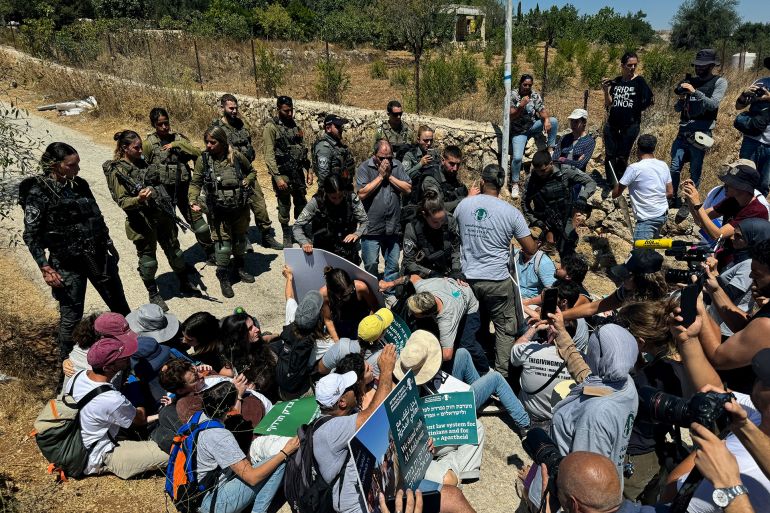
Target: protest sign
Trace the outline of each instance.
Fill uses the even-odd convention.
[[[380,292],[377,278],[345,259],[324,250],[314,249],[312,254],[307,254],[300,248],[286,248],[283,250],[285,263],[291,267],[294,275],[294,291],[297,302],[301,301],[305,294],[311,290],[318,290],[325,285],[324,274],[324,268],[328,266],[345,270],[353,278],[365,282],[378,300],[380,306],[384,306],[384,297]]]
[[[399,355],[411,335],[411,331],[404,320],[394,313],[393,315],[394,320],[384,332],[384,337],[385,343],[391,343],[395,345],[396,351]]]
[[[434,446],[470,444],[474,445],[478,444],[475,398],[472,391],[430,395],[421,399],[420,403],[429,435],[433,440]]]
[[[432,455],[428,450],[428,434],[425,423],[419,404],[418,388],[411,370],[394,388],[385,400],[356,433],[349,443],[351,454],[357,470],[360,491],[366,503],[370,513],[381,513],[378,499],[380,491],[387,497],[392,497],[398,489],[408,488],[415,489],[419,486],[432,459]]]
[[[319,409],[314,396],[303,398],[275,404],[271,409],[254,429],[254,433],[263,435],[296,436],[298,428],[304,424],[307,424],[319,415]]]

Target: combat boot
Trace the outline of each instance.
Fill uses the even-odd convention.
[[[185,295],[192,296],[200,294],[199,290],[190,282],[189,272],[184,272],[175,273],[178,279],[179,283],[179,290],[181,295]]]
[[[283,236],[283,248],[291,248],[293,245],[293,237],[292,230],[289,224],[283,224],[281,225]]]
[[[261,238],[262,242],[262,246],[269,249],[279,250],[283,249],[284,246],[279,243],[275,238],[272,229],[268,228],[269,229],[263,229]]]
[[[144,283],[149,295],[149,303],[154,304],[162,308],[163,312],[167,312],[169,309],[167,305],[161,295],[158,289],[157,282],[154,280],[145,280]]]
[[[234,264],[237,270],[240,280],[245,283],[255,283],[255,278],[252,274],[248,273],[245,269],[245,262],[243,257],[234,257]]]
[[[234,293],[230,280],[228,267],[221,267],[217,266],[216,275],[219,281],[222,294],[225,298],[234,298]]]
[[[206,255],[205,264],[213,266],[216,265],[215,251],[213,244],[211,245],[203,246]]]

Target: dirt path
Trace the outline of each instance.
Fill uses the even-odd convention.
[[[280,329],[284,318],[283,280],[280,271],[284,261],[282,252],[267,250],[256,244],[253,245],[255,253],[247,255],[247,268],[257,276],[255,284],[236,284],[234,288],[236,296],[232,300],[221,297],[213,267],[202,265],[202,253],[195,243],[194,236],[189,232],[179,237],[187,261],[195,264],[208,288],[210,298],[176,298],[176,280],[160,250],[158,282],[171,311],[182,320],[194,312],[206,310],[219,317],[230,314],[236,306],[242,306],[258,317],[264,330],[276,331]],[[126,238],[124,228],[125,215],[110,197],[101,167],[102,162],[111,158],[112,148],[96,142],[87,135],[38,116],[31,116],[30,121],[34,134],[48,143],[56,141],[65,141],[77,149],[81,158],[81,176],[89,182],[107,222],[114,242],[121,256],[120,273],[129,304],[136,308],[147,301],[147,294],[136,271],[137,259],[133,246]],[[465,486],[464,491],[477,511],[487,513],[512,513],[520,504],[514,490],[517,466],[528,460],[518,439],[497,415],[493,414],[480,417],[486,429],[486,443],[480,481]],[[54,307],[50,294],[25,246],[21,245],[13,250],[24,279],[31,280]],[[110,509],[116,513],[136,510],[135,484],[121,482],[107,477],[111,481],[109,487],[112,493],[125,492],[124,500],[114,500],[119,506]],[[103,310],[105,306],[97,294],[89,287],[86,300],[86,310]],[[143,483],[140,489],[157,488],[157,505],[163,500],[162,479],[153,479],[151,483]],[[276,226],[275,197],[266,189],[268,211]],[[22,214],[17,210],[13,223],[16,228],[22,228]],[[79,488],[88,482],[95,484],[104,478],[97,478],[74,484]],[[150,497],[142,497],[140,503],[149,504],[153,502]],[[96,511],[87,506],[83,511]],[[285,505],[281,512],[289,512]]]

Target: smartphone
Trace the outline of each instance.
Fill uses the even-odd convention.
[[[543,290],[543,299],[540,311],[540,315],[541,319],[547,319],[548,314],[554,314],[556,313],[558,298],[558,289],[554,287],[550,287]]]
[[[440,501],[441,495],[439,490],[431,490],[422,492],[423,504],[422,513],[440,513],[441,509],[440,506]],[[401,508],[395,508],[395,497],[391,497],[386,501],[389,512],[401,511],[405,511],[406,505],[406,494],[403,495]]]
[[[689,327],[695,320],[697,313],[697,301],[701,288],[700,284],[694,283],[686,286],[682,291],[680,300],[681,316],[683,319],[682,326]]]

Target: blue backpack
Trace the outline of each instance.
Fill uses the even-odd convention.
[[[215,486],[222,469],[208,472],[202,481],[198,481],[196,469],[197,465],[197,439],[200,432],[207,429],[218,428],[226,428],[221,421],[213,419],[199,421],[203,412],[197,411],[187,423],[180,427],[172,443],[166,474],[165,492],[172,500],[178,511],[182,513],[197,513],[200,505],[206,492]]]

